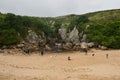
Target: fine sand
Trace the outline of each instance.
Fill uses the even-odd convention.
[[[50,52],[46,52],[45,55],[41,56],[38,52],[35,52],[29,55],[23,55],[19,53],[13,55],[13,54],[0,53],[0,80],[120,80],[120,50],[106,50],[108,51],[97,50],[93,49],[88,52],[88,55],[85,55],[84,52],[75,51],[59,53]],[[71,58],[70,62],[69,60],[68,62],[67,58],[69,55]],[[109,54],[108,59],[106,58],[106,54]],[[93,57],[92,54],[95,54]]]

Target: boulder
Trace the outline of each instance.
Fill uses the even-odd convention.
[[[104,46],[99,45],[98,48],[102,50],[107,50],[108,48]]]
[[[85,49],[86,48],[87,49],[88,48],[88,44],[86,42],[82,42],[81,45],[81,49]]]
[[[88,42],[90,43],[87,43],[88,47],[91,48],[95,46],[96,45],[92,42]]]
[[[20,43],[22,44],[18,44],[17,47],[18,48],[20,48],[24,47],[24,44]]]
[[[68,42],[64,44],[63,45],[63,49],[67,50],[71,50],[73,46],[73,44]]]

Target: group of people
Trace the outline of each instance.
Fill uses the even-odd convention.
[[[39,47],[41,56],[43,56],[45,51],[45,44],[43,43],[41,44],[40,42],[38,45]],[[23,49],[21,50],[27,54],[31,53],[30,52],[30,50],[29,49],[25,49],[25,46],[24,46],[20,49]],[[83,50],[85,53],[86,56],[88,52],[88,51],[85,47]],[[68,56],[67,60],[68,58],[68,61],[72,60],[70,56]],[[108,59],[109,55],[107,53],[106,55],[106,59]],[[95,56],[95,54],[92,54],[92,56]]]
[[[68,56],[67,60],[68,58],[68,61],[72,60],[70,56]],[[107,60],[109,55],[107,54],[106,54],[106,58]],[[95,54],[92,54],[92,56],[95,56]]]
[[[106,55],[107,60],[109,55],[107,54],[106,54]],[[95,54],[92,54],[92,56],[95,56]]]

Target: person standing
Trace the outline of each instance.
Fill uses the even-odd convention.
[[[108,54],[106,54],[106,58],[108,59]]]
[[[41,50],[41,54],[43,57],[44,54],[45,48],[46,47],[42,46],[40,52]]]
[[[45,47],[45,42],[42,41],[38,43],[40,49],[41,55],[42,57],[44,55]]]

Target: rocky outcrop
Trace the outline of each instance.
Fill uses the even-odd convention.
[[[87,35],[85,34],[83,34],[81,41],[82,42],[87,42]]]
[[[62,51],[62,44],[60,43],[55,43],[55,51],[60,52],[58,51]]]
[[[86,48],[87,49],[88,48],[88,44],[86,42],[82,42],[81,45],[82,50],[83,49]]]
[[[63,45],[63,49],[66,50],[71,50],[73,46],[73,44],[69,42],[68,42],[64,44]]]
[[[68,36],[67,41],[74,43],[73,44],[81,42],[79,40],[79,32],[75,26],[74,29],[70,32]]]
[[[73,48],[73,50],[76,50],[77,51],[81,49],[81,44],[80,43],[76,43]]]
[[[62,39],[62,40],[66,41],[67,35],[67,30],[65,28],[61,28],[60,30],[59,28],[59,33]]]
[[[30,43],[38,43],[39,37],[38,39],[38,35],[34,32],[35,31],[29,30],[28,31],[27,41]]]
[[[89,42],[89,44],[87,40],[87,36],[88,35],[84,34],[83,30],[80,34],[76,27],[74,27],[74,29],[69,33],[66,32],[68,31],[64,28],[59,29],[59,33],[62,39],[65,43],[63,45],[63,49],[68,50],[73,49],[74,50],[78,50],[86,48],[86,49],[94,47],[95,44],[93,42]],[[86,28],[87,29],[89,26],[86,27]]]
[[[21,42],[21,43],[17,45],[17,48],[23,49],[23,47],[26,51],[27,50],[33,51],[38,50],[38,42],[42,39],[39,37],[38,36],[34,31],[30,30],[28,30],[28,35],[25,40]]]
[[[63,41],[68,42],[72,42],[74,44],[81,42],[79,40],[79,32],[75,26],[74,29],[69,33],[68,34],[66,28],[63,28],[59,29],[59,33]]]
[[[99,45],[98,48],[102,50],[107,50],[108,48],[104,46]]]
[[[96,45],[92,42],[88,42],[90,43],[87,43],[88,47],[91,48],[95,46]]]
[[[17,45],[17,48],[21,48],[24,47],[26,49],[31,50],[29,51],[39,50],[39,46],[43,45],[43,44],[45,45],[45,49],[48,50],[60,51],[63,50],[78,50],[92,48],[94,45],[94,43],[92,42],[87,43],[87,37],[86,33],[85,35],[83,31],[79,32],[75,26],[72,31],[68,33],[67,34],[67,29],[62,27],[62,29],[61,27],[58,31],[61,38],[60,41],[57,41],[58,39],[51,37],[47,36],[47,38],[44,33],[44,31],[40,36],[36,34],[33,30],[28,30],[28,35],[24,41],[24,44],[23,42]],[[86,28],[87,29],[89,26]]]
[[[96,45],[92,42],[86,43],[88,42],[81,42],[81,49],[86,48],[86,49],[91,48],[95,46]]]

